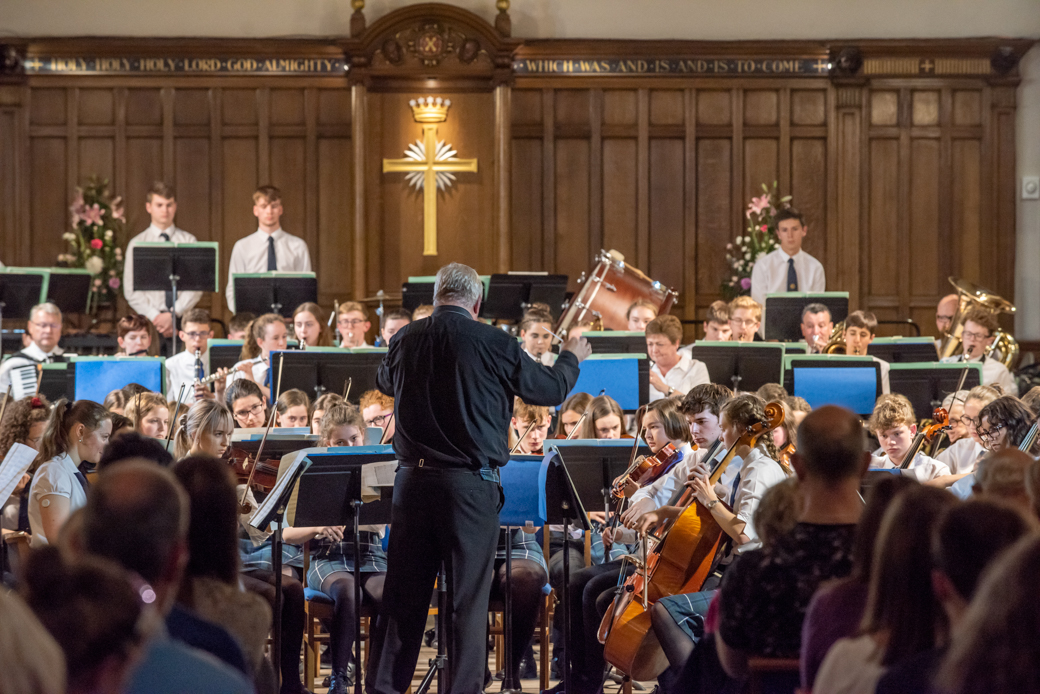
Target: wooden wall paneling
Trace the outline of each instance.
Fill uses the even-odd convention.
[[[115,127],[114,140],[114,165],[113,188],[117,195],[124,195],[127,188],[127,163],[126,140],[126,116],[127,90],[124,86],[113,89],[114,103],[114,123]],[[124,208],[127,203],[124,196]]]
[[[621,138],[604,138],[602,145],[602,221],[603,226],[601,247],[606,250],[614,249],[624,254],[628,262],[643,268],[638,261],[638,211],[639,207],[637,186],[639,141],[635,137]],[[595,253],[601,248],[590,245],[591,252]]]
[[[994,223],[995,239],[993,243],[985,244],[984,266],[995,290],[1002,296],[1012,301],[1028,301],[1034,297],[1014,297],[1014,256],[1016,225],[1016,195],[1015,118],[1016,92],[1014,86],[999,86],[992,89],[993,114],[991,128],[993,147],[993,175],[987,197],[994,201],[995,208]],[[1001,321],[1008,329],[1015,323],[1009,316],[1003,316]]]
[[[654,138],[649,140],[648,165],[648,255],[644,266],[651,277],[680,292],[676,313],[682,315],[686,313],[686,306],[690,299],[682,293],[685,272],[695,273],[697,268],[695,264],[688,267],[684,265],[684,227],[685,149],[683,140],[676,138]]]
[[[302,124],[305,130],[304,157],[305,164],[304,187],[304,225],[302,232],[312,254],[312,259],[321,254],[318,230],[318,184],[319,180],[318,169],[318,129],[317,125],[318,107],[317,88],[311,87],[303,90],[302,98],[303,114]],[[284,90],[288,95],[292,96],[292,91]],[[346,194],[349,200],[350,194],[349,188]],[[343,224],[344,231],[348,226]]]
[[[352,285],[357,265],[354,261],[356,238],[351,232],[356,216],[354,207],[357,203],[354,159],[355,147],[351,139],[326,137],[317,142],[317,232],[321,243],[313,247],[316,272],[321,279],[319,286],[319,300],[323,306],[331,308],[334,300],[342,301],[351,295],[360,296]],[[398,287],[386,286],[388,292],[398,291]]]
[[[649,160],[649,104],[648,89],[642,87],[637,93],[638,116],[637,157],[637,196],[636,211],[637,215],[636,256],[637,266],[641,268],[649,268],[650,225],[649,192],[650,177]]]
[[[353,169],[354,199],[352,264],[353,274],[352,289],[354,296],[363,297],[366,289],[366,214],[367,210],[365,178],[366,172],[366,153],[365,144],[367,136],[366,130],[368,119],[366,100],[366,88],[362,85],[356,84],[351,87],[351,140],[353,151]]]
[[[65,124],[66,132],[65,141],[67,166],[66,175],[67,181],[65,198],[69,199],[80,182],[79,152],[78,139],[78,88],[67,88],[68,95],[65,102],[66,106],[66,117]]]
[[[178,204],[176,221],[177,225],[193,234],[201,241],[220,240],[213,235],[211,213],[213,206],[213,191],[212,164],[213,150],[210,139],[206,137],[176,137],[174,144],[174,162],[176,174],[172,182],[175,187]],[[137,206],[144,212],[141,190],[149,187],[154,176],[140,175],[135,183]],[[225,267],[221,264],[220,277],[222,284],[227,282]],[[146,227],[149,222],[145,214],[139,229]],[[227,248],[228,260],[231,248]],[[144,144],[150,141],[142,140]]]
[[[555,155],[556,203],[554,219],[556,233],[554,238],[555,254],[554,271],[570,275],[572,290],[576,286],[575,281],[582,272],[590,269],[590,259],[598,250],[589,247],[589,141],[583,138],[562,138],[555,141]]]
[[[940,140],[933,138],[913,138],[910,146],[909,203],[908,218],[909,226],[904,255],[911,257],[909,280],[910,299],[924,296],[933,297],[938,289],[939,271],[938,260],[940,228],[939,221],[940,191],[941,183],[949,177],[940,169]]]
[[[22,213],[23,162],[22,151],[25,140],[24,133],[25,110],[23,100],[25,90],[15,87],[0,87],[0,200],[6,201],[0,208],[0,236],[6,243],[0,250],[0,259],[10,266],[22,263],[26,250],[23,242]]]
[[[788,156],[779,155],[781,174],[790,170],[788,187],[779,189],[790,191],[797,208],[804,214],[808,230],[804,246],[807,251],[825,265],[829,286],[837,286],[833,278],[840,274],[834,271],[841,263],[837,250],[841,248],[835,241],[836,231],[828,227],[828,183],[831,176],[827,155],[828,143],[826,137],[799,137],[788,139]],[[779,144],[783,147],[783,136]]]
[[[146,194],[155,181],[167,180],[175,187],[178,205],[178,209],[175,221],[178,226],[198,235],[198,230],[190,223],[195,220],[198,212],[195,201],[190,196],[189,191],[182,190],[178,178],[166,179],[163,170],[163,140],[159,137],[132,137],[127,139],[126,148],[126,158],[127,180],[126,186],[118,192],[125,196],[126,205],[125,209],[127,240],[150,226],[150,217],[145,208]],[[202,175],[202,182],[208,183],[208,176]]]
[[[261,185],[272,182],[274,173],[272,168],[271,155],[270,110],[270,89],[265,87],[255,90],[257,122],[257,179]]]
[[[980,143],[977,139],[954,139],[951,144],[951,168],[954,173],[951,188],[951,232],[950,236],[952,256],[957,262],[951,264],[946,275],[940,278],[939,294],[944,295],[954,291],[946,282],[946,276],[958,275],[976,283],[981,282],[981,269],[980,262],[984,242],[981,233],[981,194],[983,187],[982,174],[983,164]]]
[[[543,217],[543,167],[542,163],[543,149],[541,138],[520,138],[514,137],[512,141],[512,154],[513,170],[511,180],[512,213],[511,218],[512,269],[519,271],[531,271],[543,267],[541,247],[543,239],[542,229]]]
[[[898,237],[896,249],[899,260],[898,287],[898,306],[900,315],[908,315],[909,309],[910,280],[913,264],[910,254],[903,251],[910,236],[910,217],[909,212],[911,164],[911,137],[910,132],[912,104],[910,88],[902,87],[899,91],[899,101],[898,122],[899,128],[898,143],[898,179],[897,194],[895,198]]]
[[[284,213],[282,219],[283,228],[295,235],[305,238],[308,224],[307,211],[307,199],[310,194],[307,187],[307,162],[306,137],[272,137],[269,141],[269,164],[272,173],[267,180],[282,191]],[[313,260],[315,248],[310,246]],[[248,204],[251,210],[251,199]]]
[[[943,87],[939,94],[939,120],[940,126],[939,149],[939,169],[942,174],[942,179],[939,184],[939,206],[937,211],[939,235],[935,260],[936,271],[935,276],[935,285],[932,289],[935,303],[945,292],[946,279],[951,273],[951,256],[954,243],[953,226],[953,187],[959,175],[952,165],[953,97],[951,88]]]
[[[746,188],[744,184],[744,110],[743,89],[733,87],[730,91],[732,112],[731,123],[732,153],[730,175],[732,193],[730,197],[730,225],[727,240],[732,239],[743,232],[747,200],[745,198]]]
[[[495,192],[494,198],[495,202],[494,218],[496,257],[496,271],[500,273],[508,272],[512,267],[511,220],[511,183],[512,167],[511,156],[512,122],[511,87],[507,85],[498,85],[494,92],[495,132],[494,142]]]
[[[66,171],[69,178],[73,176],[69,159],[71,152],[64,139],[56,137],[33,137],[31,141],[29,183],[32,193],[30,210],[31,230],[28,258],[23,252],[23,259],[33,266],[52,266],[58,253],[64,252],[65,243],[60,236],[68,229],[69,222],[68,211],[69,201],[66,194],[66,186],[59,183],[63,179],[59,172]]]
[[[868,272],[866,276],[866,297],[870,308],[879,307],[885,302],[893,306],[901,292],[899,274],[905,277],[907,254],[901,239],[897,199],[902,179],[900,175],[900,147],[898,138],[883,137],[872,137],[869,142],[869,196],[866,201],[868,212],[868,223],[862,245],[865,260],[868,264]]]
[[[604,227],[605,207],[604,143],[603,139],[604,105],[604,93],[602,89],[592,89],[590,96],[590,110],[589,114],[590,128],[590,157],[589,178],[590,182],[589,205],[589,245],[593,253],[605,248],[605,231]]]
[[[684,209],[683,220],[683,285],[675,288],[682,293],[683,305],[683,319],[694,320],[698,315],[699,297],[697,277],[702,266],[697,239],[697,120],[696,116],[697,90],[689,88],[682,91],[683,100],[684,138],[683,147],[685,160],[684,165],[683,194]],[[695,330],[685,332],[686,340],[700,336]]]
[[[230,257],[233,246],[225,237],[224,208],[226,198],[224,180],[224,155],[221,141],[222,133],[223,89],[214,87],[209,89],[204,103],[208,108],[209,140],[210,206],[209,241],[218,241],[219,247],[222,276],[221,288],[226,287],[228,281]],[[231,317],[231,313],[227,309],[226,300],[218,295],[213,301],[214,315]]]
[[[729,270],[725,263],[726,246],[734,236],[732,223],[733,191],[733,141],[728,138],[698,138],[696,161],[697,168],[696,185],[697,209],[697,255],[698,259],[696,282],[698,296],[703,298],[702,304],[706,304],[718,296],[721,282]]]
[[[541,227],[542,235],[542,255],[541,262],[543,269],[553,274],[559,272],[556,261],[556,166],[555,143],[555,91],[547,88],[542,90],[542,223]],[[573,283],[570,289],[575,289]]]

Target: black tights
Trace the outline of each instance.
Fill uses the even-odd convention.
[[[651,608],[651,619],[653,630],[669,662],[671,671],[676,674],[687,664],[694,652],[695,643],[677,623],[662,603],[656,601]]]
[[[330,648],[333,671],[345,671],[349,664],[355,639],[356,615],[354,574],[347,572],[333,572],[322,581],[321,591],[334,600],[333,618],[331,625],[326,625],[330,635]],[[377,611],[381,609],[386,572],[361,574],[362,599],[364,604],[374,606]]]
[[[303,689],[299,670],[301,651],[305,624],[304,591],[302,583],[294,577],[282,574],[281,649],[279,656],[282,686],[281,692],[297,692]],[[260,595],[271,605],[273,612],[275,599],[275,572],[260,570],[253,570],[239,575],[245,589]]]
[[[521,659],[529,646],[540,614],[544,594],[542,590],[547,581],[546,573],[539,563],[531,560],[513,559],[511,563],[511,577],[512,626],[511,635],[513,675],[518,679]],[[495,579],[492,584],[491,599],[496,600],[503,600],[506,571],[505,559],[495,562]]]

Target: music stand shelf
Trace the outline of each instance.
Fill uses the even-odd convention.
[[[832,320],[835,324],[846,319],[849,311],[849,292],[821,292],[817,293],[785,292],[766,295],[763,318],[765,323],[764,336],[766,340],[797,341],[802,339],[800,327],[803,309],[810,304],[817,303],[825,305],[830,312]]]
[[[304,391],[313,400],[327,392],[342,394],[349,380],[351,385],[349,396],[350,403],[358,404],[363,393],[376,388],[376,374],[387,350],[383,348],[365,348],[349,350],[337,348],[310,348],[306,350],[293,350],[271,353],[271,384],[280,384],[280,393],[294,388]]]
[[[235,313],[249,312],[258,316],[267,313],[276,313],[290,319],[294,310],[300,305],[308,302],[317,303],[318,295],[316,274],[312,272],[291,272],[274,271],[262,273],[237,273],[230,275],[234,289]]]
[[[691,357],[705,363],[708,370],[711,382],[726,385],[737,391],[753,392],[767,383],[782,383],[783,374],[785,347],[782,343],[768,342],[751,342],[747,343],[733,342],[698,341],[690,347]]]
[[[968,390],[980,384],[982,379],[982,367],[980,363],[958,363],[921,362],[917,363],[891,363],[889,375],[890,392],[905,395],[910,401],[918,419],[931,419],[934,408],[940,406],[945,396],[955,391],[965,368],[969,370],[962,389]]]
[[[932,362],[937,359],[937,353],[933,339],[929,337],[883,337],[876,338],[869,344],[867,349],[868,355],[877,357],[891,364],[898,363],[913,363]]]

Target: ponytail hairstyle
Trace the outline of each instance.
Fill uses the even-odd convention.
[[[167,408],[168,404],[163,394],[152,392],[136,394],[127,401],[124,411],[125,416],[130,420],[133,428],[137,430],[142,421],[148,413],[157,408]]]
[[[198,441],[202,433],[206,431],[212,431],[221,424],[225,424],[230,428],[234,429],[234,422],[232,414],[225,406],[214,400],[201,400],[194,403],[185,414],[181,415],[176,423],[175,446],[174,458],[179,459],[187,456],[190,450]]]
[[[765,408],[766,402],[756,395],[749,393],[744,393],[729,400],[722,408],[722,415],[726,416],[731,424],[737,425],[742,431],[749,427],[766,421]],[[758,447],[763,449],[774,461],[779,460],[779,453],[770,435],[766,434],[759,438]]]
[[[251,321],[246,328],[246,334],[240,355],[240,361],[244,361],[254,359],[261,355],[261,349],[257,341],[264,339],[267,327],[277,322],[285,323],[284,319],[281,315],[274,313],[267,313]]]
[[[322,418],[321,423],[319,446],[328,446],[334,429],[346,425],[356,426],[364,436],[366,428],[361,411],[355,406],[348,404],[338,404],[331,407],[327,410]]]
[[[112,418],[112,413],[99,403],[87,400],[79,400],[71,404],[63,397],[55,404],[47,421],[47,425],[41,441],[38,455],[33,465],[33,470],[43,463],[68,452],[71,448],[70,431],[75,424],[83,424],[85,428],[91,432],[96,431],[104,421]]]
[[[305,302],[297,307],[294,311],[292,316],[294,324],[297,315],[306,312],[311,314],[319,324],[319,333],[317,347],[334,347],[332,331],[327,323],[328,319],[323,309],[317,304],[313,302]],[[296,339],[302,344],[302,340],[297,335]]]
[[[584,411],[588,412],[582,424],[581,430],[573,438],[592,439],[597,439],[595,424],[596,421],[612,414],[617,415],[621,421],[622,433],[624,433],[625,421],[624,413],[617,402],[607,394],[593,397]]]

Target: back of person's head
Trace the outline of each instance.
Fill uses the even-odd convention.
[[[723,385],[709,383],[695,386],[685,395],[679,405],[680,412],[689,417],[693,417],[707,410],[718,418],[721,414],[722,408],[734,395],[732,390]]]
[[[861,478],[864,470],[865,454],[865,435],[859,417],[849,410],[836,406],[823,406],[806,415],[798,429],[798,449],[794,458],[801,461],[805,474],[821,481],[828,485],[837,485],[850,480]],[[799,470],[800,476],[804,473]]]
[[[792,476],[774,485],[766,490],[753,514],[754,527],[763,545],[768,546],[777,539],[785,535],[795,527],[802,509],[802,499],[797,477]]]
[[[255,314],[248,312],[241,312],[233,315],[229,321],[228,326],[229,333],[245,332],[249,325],[255,318]]]
[[[874,561],[874,551],[882,520],[893,500],[901,493],[911,487],[917,486],[918,482],[912,476],[896,475],[884,475],[867,492],[864,508],[858,524],[853,545],[853,568],[849,578],[863,584],[869,583]]]
[[[179,547],[186,540],[189,520],[189,502],[186,494],[169,470],[145,461],[132,460],[112,467],[99,475],[92,487],[84,510],[82,531],[84,546],[90,553],[116,561],[124,568],[135,572],[150,583],[175,579],[178,567],[171,564]]]
[[[434,305],[457,305],[471,310],[483,296],[483,283],[475,270],[460,263],[449,263],[441,268],[437,272],[434,285]]]
[[[794,412],[806,413],[807,414],[813,412],[811,405],[803,398],[799,396],[788,396],[783,400],[789,411]]]
[[[1026,489],[1026,479],[1030,468],[1034,460],[1028,453],[1014,449],[1006,449],[988,454],[979,462],[976,470],[975,485],[979,493],[987,497],[1006,500],[1019,506],[1025,510],[1029,509],[1029,498]]]
[[[980,407],[983,407],[1001,396],[1001,392],[992,386],[984,385],[979,385],[970,389],[964,402],[971,401],[975,401],[979,403]]]
[[[767,404],[762,398],[752,393],[742,393],[728,400],[722,408],[722,414],[728,421],[729,425],[736,425],[739,431],[743,432],[753,426],[766,422],[766,415],[765,408]],[[779,460],[779,453],[774,443],[772,435],[764,435],[758,438],[758,447],[764,447],[769,456],[775,460]]]
[[[6,694],[66,694],[66,672],[64,655],[59,644],[18,594],[0,587],[0,691]]]
[[[766,383],[759,388],[756,394],[767,403],[772,402],[784,402],[789,396],[787,391],[782,385],[775,383]]]
[[[185,575],[193,578],[208,577],[230,584],[237,584],[239,567],[238,542],[238,504],[235,488],[235,481],[227,465],[209,456],[191,456],[179,460],[171,469],[186,492],[190,503],[190,522],[188,534],[189,559]]]
[[[59,549],[45,546],[31,555],[25,569],[24,592],[26,601],[42,624],[58,642],[65,656],[66,675],[69,690],[87,692],[115,690],[110,688],[120,685],[137,646],[145,635],[141,626],[141,615],[144,609],[140,596],[124,572],[112,562],[87,556],[66,564]]]
[[[905,490],[896,497],[884,516],[875,548],[874,562],[862,626],[863,631],[870,634],[883,634],[888,636],[881,664],[889,665],[934,647],[937,633],[945,627],[945,617],[933,592],[931,574],[932,567],[930,549],[932,534],[944,510],[958,503],[956,497],[944,490],[921,485]]]
[[[682,325],[678,318],[669,314],[658,316],[648,323],[645,330],[646,336],[659,335],[663,335],[671,344],[678,344],[681,340],[683,336],[683,332]]]
[[[1017,694],[1040,691],[1040,603],[1040,536],[1030,534],[1011,547],[986,570],[962,621],[954,635],[946,657],[937,670],[937,690],[951,694]]]
[[[325,393],[317,398],[312,405],[311,412],[312,416],[315,411],[326,411],[335,405],[346,403],[342,396],[337,393]]]
[[[10,400],[3,414],[3,418],[0,422],[0,461],[5,456],[15,442],[29,445],[29,438],[32,427],[37,424],[46,422],[50,412],[50,405],[44,397],[28,397],[18,400]]]
[[[94,432],[107,420],[111,419],[111,413],[103,406],[95,402],[87,400],[79,400],[72,403],[62,397],[52,408],[41,442],[35,464],[37,466],[57,456],[67,453],[71,447],[70,432],[76,424],[82,424],[88,432]]]
[[[1033,529],[1030,524],[1019,511],[1008,505],[984,499],[973,499],[946,510],[940,520],[932,541],[932,554],[935,567],[945,575],[962,599],[969,602],[974,595],[981,576],[988,565],[1000,554]]]
[[[247,379],[243,378],[234,381],[225,389],[225,403],[228,409],[233,411],[235,401],[250,396],[255,396],[264,402],[264,396],[262,391],[256,383]]]
[[[1035,517],[1040,518],[1040,460],[1036,460],[1030,466],[1026,478],[1026,488],[1029,498],[1032,512]]]
[[[118,462],[131,459],[141,459],[153,462],[163,467],[167,467],[173,463],[173,457],[163,445],[153,438],[145,436],[135,431],[131,431],[116,438],[112,438],[106,446],[98,463],[98,471],[103,470]]]
[[[225,425],[230,431],[234,426],[233,416],[230,410],[215,400],[200,400],[192,404],[185,414],[181,415],[177,424],[175,436],[175,455],[178,459],[187,455],[191,449],[198,441],[202,433],[215,431],[218,426]]]

